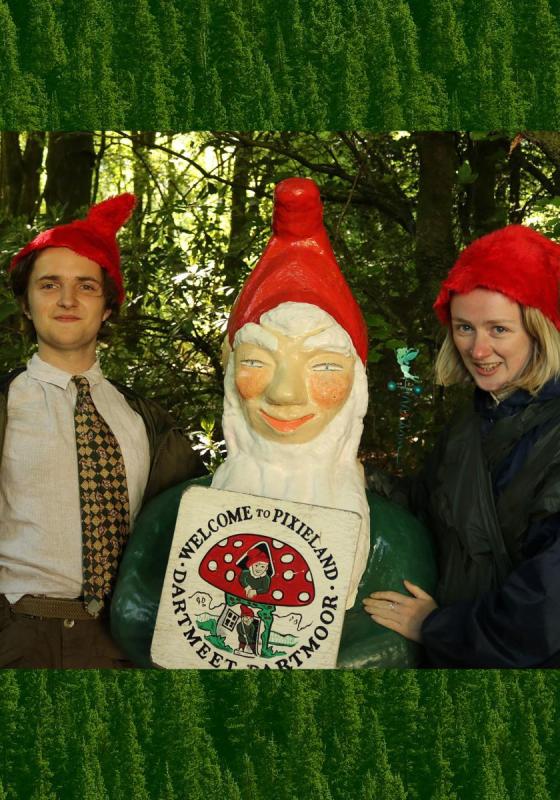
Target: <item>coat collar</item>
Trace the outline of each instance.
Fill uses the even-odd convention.
[[[540,392],[535,397],[525,390],[519,389],[497,404],[495,398],[488,392],[476,388],[474,396],[474,409],[483,417],[490,420],[497,420],[517,413],[533,403],[542,403],[560,397],[560,380],[552,379],[544,385]]]

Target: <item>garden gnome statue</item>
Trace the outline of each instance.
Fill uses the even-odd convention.
[[[228,455],[211,480],[214,488],[353,511],[361,516],[361,526],[351,578],[339,657],[340,666],[414,666],[417,655],[415,646],[392,632],[378,626],[362,611],[361,598],[378,588],[402,590],[404,577],[430,591],[436,577],[427,533],[407,512],[366,491],[362,466],[356,459],[367,405],[367,332],[363,316],[338,266],[322,221],[322,206],[317,185],[311,179],[291,178],[276,185],[272,236],[260,260],[243,287],[231,311],[224,347],[225,391],[223,426]],[[149,664],[149,649],[181,492],[187,484],[181,484],[152,501],[139,518],[122,565],[113,608],[113,632],[133,660],[143,665]]]

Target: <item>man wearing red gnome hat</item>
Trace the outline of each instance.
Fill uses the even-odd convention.
[[[9,269],[12,287],[39,345],[29,363],[0,380],[0,667],[115,667],[129,665],[108,632],[108,604],[120,558],[130,528],[143,502],[171,485],[201,472],[199,461],[169,415],[156,404],[106,380],[96,359],[96,342],[103,323],[120,309],[124,294],[116,232],[129,218],[135,203],[133,194],[120,194],[91,208],[86,218],[42,232],[13,258]]]
[[[272,237],[260,261],[245,284],[231,312],[224,352],[226,365],[223,428],[229,455],[213,477],[212,487],[354,511],[362,517],[357,553],[352,571],[339,662],[343,666],[406,666],[414,663],[415,651],[404,639],[376,625],[363,612],[360,601],[367,592],[388,582],[399,589],[405,577],[428,588],[435,580],[431,551],[425,532],[408,513],[366,493],[363,470],[356,457],[367,404],[367,331],[359,308],[337,264],[324,227],[318,186],[309,179],[291,178],[276,186]],[[183,484],[155,499],[143,514],[124,559],[115,595],[112,617],[114,634],[135,662],[150,665],[149,652],[167,559]]]

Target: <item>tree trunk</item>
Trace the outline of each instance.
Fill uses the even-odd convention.
[[[7,131],[0,134],[0,218],[7,221],[19,216],[24,216],[28,222],[32,222],[40,202],[40,173],[43,155],[45,133],[41,132],[33,132],[28,134],[24,150],[22,152],[19,132]]]
[[[16,217],[23,178],[23,162],[18,132],[10,131],[5,131],[0,134],[0,219],[4,221]]]
[[[228,251],[224,258],[224,279],[227,286],[239,287],[245,271],[244,256],[246,252],[248,243],[247,230],[247,188],[251,163],[251,149],[239,145],[236,149],[233,173],[233,185],[231,194],[230,234],[229,238]]]
[[[39,207],[41,198],[40,185],[41,169],[43,158],[46,136],[44,132],[35,131],[28,134],[23,156],[23,178],[18,213],[30,222],[34,219]]]
[[[46,163],[47,177],[45,196],[48,211],[53,213],[62,209],[61,222],[67,222],[74,218],[90,204],[93,172],[95,163],[93,132],[54,132],[49,134],[47,159]]]
[[[150,210],[151,204],[151,197],[154,187],[154,176],[151,171],[150,150],[155,145],[155,132],[147,131],[143,132],[132,132],[131,137],[133,152],[135,157],[133,163],[133,191],[137,199],[136,212],[132,220],[132,229],[136,239],[141,240],[141,226],[144,213]]]
[[[137,263],[142,263],[142,257],[150,243],[143,238],[143,224],[145,215],[150,211],[152,203],[152,195],[157,185],[157,173],[153,171],[150,159],[150,151],[155,143],[155,132],[151,131],[140,132],[135,130],[131,134],[131,142],[134,156],[133,163],[133,192],[137,200],[135,210],[129,228],[131,236],[131,248]],[[130,297],[143,295],[150,282],[149,273],[144,269],[133,269],[127,276],[127,291]]]
[[[510,158],[509,197],[510,211],[508,220],[510,224],[520,224],[522,220],[521,197],[521,172],[522,156],[521,147],[518,143],[511,152]]]
[[[497,198],[497,181],[501,166],[506,162],[509,145],[509,140],[504,138],[493,140],[483,140],[474,142],[472,153],[471,165],[472,171],[478,175],[472,186],[472,226],[473,238],[477,238],[507,224],[507,206],[504,198]]]
[[[453,264],[457,254],[454,236],[454,202],[458,159],[454,134],[450,132],[417,133],[416,140],[420,161],[416,232],[416,268],[419,281],[419,301],[423,306],[420,318],[426,320],[423,340],[428,349],[430,361],[435,359],[438,326],[431,307],[437,295],[440,284]],[[444,422],[443,398],[441,392],[433,391],[433,423],[438,427]]]
[[[540,148],[556,167],[560,167],[560,131],[533,131],[529,132],[523,131],[523,137]]]
[[[454,226],[454,198],[456,183],[457,157],[454,134],[449,132],[417,133],[416,140],[420,161],[418,199],[416,225],[416,247],[415,260],[421,295],[424,299],[426,318],[432,319],[431,306],[439,288],[440,283],[454,262],[457,252],[453,234]]]

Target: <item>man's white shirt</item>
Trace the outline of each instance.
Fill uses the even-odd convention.
[[[13,603],[23,594],[76,598],[82,594],[81,522],[77,454],[74,424],[74,409],[77,391],[71,374],[47,364],[36,353],[27,364],[27,369],[15,378],[9,387],[7,425],[0,469],[0,591]],[[121,448],[126,471],[132,524],[140,508],[150,469],[149,443],[143,420],[128,404],[124,397],[103,375],[97,362],[83,374],[89,381],[94,404],[113,432]]]

